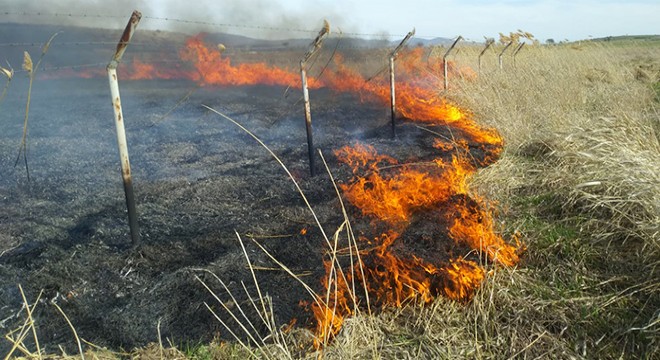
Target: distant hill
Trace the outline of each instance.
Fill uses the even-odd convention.
[[[660,35],[625,35],[621,36],[612,36],[597,38],[589,39],[592,41],[632,41],[630,40],[639,41],[660,42]]]

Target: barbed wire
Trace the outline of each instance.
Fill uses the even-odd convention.
[[[190,24],[217,27],[222,27],[268,31],[294,32],[303,33],[316,34],[319,29],[308,29],[285,27],[265,26],[261,25],[241,24],[223,23],[200,20],[184,19],[165,17],[160,17],[145,15],[142,19]],[[6,16],[29,16],[52,17],[92,18],[127,18],[127,15],[95,14],[63,13],[55,13],[37,12],[33,13],[27,12],[16,12],[7,11],[0,13]],[[332,31],[335,34],[343,33],[343,36],[366,37],[388,38],[399,37],[404,38],[405,34],[369,33]],[[447,36],[431,35],[416,35],[417,38],[441,38]]]
[[[37,69],[39,72],[46,71],[53,71],[71,69],[80,69],[84,68],[103,67],[107,66],[108,62],[103,63],[83,64],[74,65],[60,66],[41,66]],[[28,71],[27,70],[21,69],[14,70],[14,74],[25,73]]]
[[[240,44],[230,45],[230,49],[236,49],[246,51],[280,51],[282,50],[295,51],[299,50],[304,51],[309,48],[308,44],[284,45],[278,46],[266,45]],[[117,45],[117,41],[90,41],[60,42],[54,41],[51,45],[52,49],[58,46],[104,46],[113,47]],[[162,49],[165,48],[172,48],[176,49],[184,45],[186,41],[169,41],[165,42],[131,43],[131,47],[149,47]],[[379,46],[373,44],[357,45],[347,40],[338,46],[338,50],[358,50],[386,48],[391,44],[387,43]],[[18,47],[22,48],[27,47],[43,47],[44,42],[13,42],[11,43],[0,43],[0,48],[4,48]],[[330,39],[341,39],[340,35],[335,37],[330,37]],[[269,41],[273,43],[278,41]]]
[[[108,62],[102,62],[102,63],[80,64],[76,65],[58,66],[43,66],[39,68],[39,71],[54,71],[68,69],[79,69],[86,68],[103,67],[107,66]],[[16,73],[23,72],[26,70],[16,70]]]
[[[80,17],[87,18],[85,17],[92,18],[118,18],[127,17],[124,15],[120,15],[98,14],[85,14],[63,13],[52,13],[38,12],[34,13],[24,12],[17,12],[5,11],[1,13],[8,16],[10,15],[15,16],[40,16],[63,17]]]
[[[247,45],[233,45],[227,49],[246,51],[267,52],[284,51],[306,51],[310,46],[302,45],[263,46],[245,44]],[[108,46],[110,51],[115,49],[111,47],[117,46],[117,41],[99,42],[55,42],[50,45],[51,49],[61,46]],[[184,45],[184,42],[169,42],[167,43],[131,43],[130,47],[148,47],[160,49],[168,48],[177,49]],[[24,43],[0,43],[0,47],[10,48],[43,47],[43,42]],[[340,44],[337,50],[353,50],[380,49],[381,47],[370,45],[352,45]],[[383,45],[383,48],[388,47]]]
[[[53,44],[57,44],[59,46],[80,46],[101,45],[106,46],[104,45],[116,46],[118,41],[90,41],[88,42],[53,42]],[[0,47],[41,47],[45,44],[42,42],[25,42],[21,43],[17,42],[18,43],[0,43]],[[160,47],[167,46],[167,44],[151,43],[131,43],[131,46]]]
[[[49,71],[53,71],[73,69],[93,68],[97,67],[100,68],[104,68],[108,65],[108,61],[103,62],[82,64],[59,66],[55,66],[43,65],[38,68],[38,72]],[[187,62],[182,60],[151,60],[148,65],[159,64],[173,64],[171,63],[180,64],[187,64]],[[28,70],[20,69],[15,69],[14,72],[15,74],[22,73],[26,73]],[[126,62],[126,64],[130,64],[130,62]]]
[[[333,53],[339,50],[358,50],[371,49],[376,50],[388,47],[390,42],[384,38],[391,37],[403,37],[404,35],[377,33],[379,34],[344,32],[337,29],[330,37],[337,39]],[[265,31],[283,31],[315,34],[318,29],[307,29],[266,26],[243,24],[235,24],[152,16],[143,16],[143,19],[218,27],[225,27],[260,30]],[[305,51],[309,45],[300,43],[288,44],[292,39],[282,39],[278,40],[264,40],[264,45],[246,44],[231,45],[231,49],[242,51],[267,52],[272,51]],[[6,11],[0,12],[0,16],[26,16],[93,18],[110,18],[125,19],[126,15],[65,13],[29,12],[19,12]],[[117,41],[79,41],[59,42],[55,41],[50,48],[59,46],[72,47],[83,47],[106,46],[111,48],[116,45]],[[131,43],[131,47],[156,48],[161,49],[181,47],[185,41],[167,39],[167,41]],[[72,70],[97,67],[101,68],[107,66],[106,61],[97,63],[56,66],[40,66],[40,71],[49,72],[68,69]],[[43,42],[12,42],[8,43],[0,43],[0,48],[8,48],[43,47]],[[355,36],[378,37],[384,42],[381,44],[352,42],[350,37]],[[149,64],[177,63],[182,64],[186,62],[179,60],[160,60],[148,59]],[[26,70],[16,69],[15,73],[22,73]],[[281,46],[273,45],[281,40]]]
[[[179,19],[175,18],[161,17],[143,16],[143,19],[159,20],[164,21],[170,21],[180,23],[200,25],[218,27],[228,27],[250,29],[260,30],[275,31],[297,32],[310,33],[315,33],[319,30],[302,29],[286,28],[267,26],[255,25],[241,24],[219,23],[197,20]]]

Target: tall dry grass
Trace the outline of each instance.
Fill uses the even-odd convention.
[[[474,300],[466,307],[439,298],[430,308],[411,307],[387,313],[375,318],[356,318],[349,321],[335,343],[324,351],[327,358],[655,358],[660,356],[660,166],[660,120],[657,90],[660,79],[660,46],[616,45],[589,43],[549,47],[526,47],[518,55],[515,69],[510,56],[504,56],[504,70],[497,69],[497,48],[484,55],[482,73],[475,79],[451,79],[452,88],[446,95],[472,112],[481,122],[497,128],[507,141],[501,161],[480,171],[472,183],[498,209],[501,231],[507,233],[519,232],[528,249],[516,270],[494,269]],[[454,58],[458,64],[475,66],[479,48],[463,48]]]
[[[503,134],[508,145],[500,163],[484,171],[476,181],[490,196],[511,207],[511,200],[544,195],[544,207],[560,220],[576,220],[593,241],[604,242],[609,246],[640,245],[638,257],[656,267],[660,248],[660,108],[653,89],[660,80],[660,47],[617,46],[587,43],[582,45],[528,49],[526,56],[515,69],[488,74],[475,81],[462,81],[457,99]]]

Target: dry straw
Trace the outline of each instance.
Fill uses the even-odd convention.
[[[6,355],[4,359],[7,360],[11,358],[16,350],[19,351],[29,358],[37,358],[41,359],[42,355],[38,340],[35,322],[33,315],[35,309],[41,298],[42,292],[40,292],[32,307],[28,302],[22,287],[19,283],[18,287],[21,296],[26,314],[26,318],[22,326],[10,331],[5,335],[5,339],[9,341],[12,345],[11,349]],[[29,351],[25,341],[30,330],[32,334],[36,349],[36,354]]]
[[[529,47],[518,55],[517,68],[497,72],[495,64],[485,67],[477,80],[464,80],[454,97],[482,119],[499,130],[508,143],[499,162],[478,173],[473,182],[487,198],[499,201],[503,231],[521,231],[528,248],[524,269],[510,275],[510,284],[501,284],[509,293],[486,301],[500,302],[499,310],[506,313],[516,308],[514,320],[523,316],[528,323],[513,324],[517,330],[502,332],[501,326],[512,321],[491,313],[487,332],[491,338],[503,337],[501,341],[517,344],[512,352],[501,353],[497,356],[567,356],[605,358],[624,356],[655,358],[660,352],[660,324],[657,320],[660,295],[660,170],[660,117],[652,88],[660,82],[660,64],[657,45],[584,43],[561,46]],[[636,76],[639,68],[648,69],[646,77]],[[466,53],[463,64],[472,61]]]
[[[19,151],[14,166],[16,166],[20,159],[21,155],[23,155],[28,182],[30,180],[29,167],[28,168],[27,149],[28,121],[33,81],[34,81],[35,75],[44,57],[48,51],[52,40],[60,33],[56,33],[51,36],[42,49],[41,55],[35,67],[31,57],[27,51],[24,51],[24,57],[22,67],[28,74],[29,78],[29,85],[28,89],[24,122],[23,131],[20,145],[19,146]],[[4,97],[4,90],[3,95]]]
[[[315,212],[298,183],[280,158],[260,139],[250,131],[230,117],[214,109],[204,105],[204,107],[237,126],[258,142],[284,170],[290,178],[314,219],[328,247],[328,255],[330,259],[330,267],[328,284],[336,284],[328,287],[324,295],[318,294],[295,273],[266,250],[263,246],[253,239],[254,244],[270,258],[277,265],[294,279],[299,282],[308,293],[316,305],[321,309],[328,309],[333,317],[337,310],[334,305],[331,309],[329,304],[337,304],[337,283],[352,284],[347,295],[353,302],[353,309],[356,314],[360,313],[356,291],[360,285],[366,294],[366,283],[356,285],[353,280],[349,282],[344,270],[338,260],[339,240],[341,234],[345,231],[351,260],[357,259],[358,269],[354,268],[354,260],[349,270],[353,275],[358,271],[362,274],[361,278],[365,279],[363,266],[357,242],[352,230],[349,219],[338,189],[335,183],[335,188],[344,216],[344,221],[335,232],[331,242]],[[329,328],[324,331],[325,337],[316,340],[325,348],[329,344],[333,334]],[[256,285],[258,290],[258,284],[242,241],[237,234]],[[319,151],[320,156],[333,183],[334,179],[321,152]],[[368,296],[366,297],[366,306],[370,315],[371,309]],[[273,330],[277,328],[274,323],[269,328],[274,335],[279,335]],[[333,318],[326,326],[332,326]],[[258,299],[264,298],[260,292]],[[356,279],[354,275],[350,279]],[[240,328],[245,328],[242,324]]]
[[[3,68],[5,67],[0,66],[0,73],[4,75],[6,78],[6,82],[4,87],[3,88],[2,93],[0,93],[0,104],[4,98],[6,94],[12,79],[14,75],[14,71],[8,63],[8,68]]]

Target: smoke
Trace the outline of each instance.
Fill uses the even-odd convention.
[[[323,19],[328,19],[335,30],[340,28],[345,32],[355,31],[357,27],[348,23],[340,13],[350,13],[350,9],[339,9],[330,3],[316,3],[299,0],[284,2],[275,2],[264,0],[228,0],[220,2],[211,0],[186,1],[172,0],[142,0],[138,1],[122,0],[95,0],[82,2],[75,0],[53,1],[21,0],[5,0],[5,13],[0,13],[0,22],[8,22],[104,28],[123,28],[133,10],[142,11],[143,17],[140,27],[144,29],[181,32],[188,34],[202,32],[224,32],[266,39],[305,38],[319,30]]]
[[[60,1],[16,0],[5,0],[4,10],[8,14],[0,14],[0,21],[33,24],[42,24],[72,26],[95,27],[107,28],[121,26],[121,23],[125,24],[133,8],[135,2],[128,0],[101,1],[97,0],[86,1],[83,6],[79,1],[70,0]],[[126,13],[124,20],[119,16],[123,13]]]

